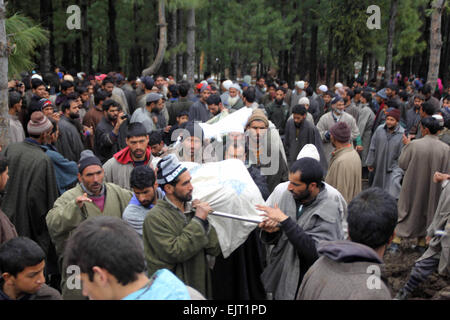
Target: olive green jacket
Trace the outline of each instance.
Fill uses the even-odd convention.
[[[106,195],[103,213],[93,202],[85,202],[81,210],[75,202],[76,197],[82,196],[84,192],[79,184],[67,191],[55,201],[53,208],[47,213],[46,220],[49,232],[56,249],[56,253],[61,257],[64,249],[65,243],[72,231],[82,222],[88,218],[103,215],[112,216],[121,218],[123,212],[127,206],[132,196],[132,192],[111,183],[105,183],[106,189]]]
[[[221,252],[216,232],[214,228],[209,224],[206,230],[199,218],[193,218],[195,213],[191,210],[185,213],[176,208],[166,197],[162,200],[158,200],[157,204],[150,210],[144,222],[143,233],[144,249],[148,270],[148,274],[152,274],[158,270],[163,268],[167,268],[177,275],[185,284],[196,289],[208,298],[212,298],[212,292],[211,275],[208,266],[207,255],[217,256]]]

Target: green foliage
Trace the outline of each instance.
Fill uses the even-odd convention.
[[[238,51],[240,61],[250,63],[256,61],[260,61],[267,65],[276,64],[276,58],[279,50],[285,50],[290,48],[289,37],[293,30],[292,22],[294,14],[283,18],[281,12],[270,3],[258,0],[239,1],[217,0],[209,2],[209,7],[205,8],[200,12],[198,42],[198,48],[213,58],[213,62],[217,59],[222,69],[231,67],[233,56]],[[212,39],[207,39],[209,30]],[[206,27],[210,19],[210,30]],[[208,67],[214,68],[214,64]]]
[[[423,23],[420,19],[419,12],[419,5],[423,4],[423,0],[402,0],[399,4],[399,14],[396,21],[396,27],[398,31],[396,34],[396,43],[395,47],[397,53],[394,57],[394,61],[397,62],[404,58],[410,57],[425,50],[427,45],[425,41],[418,41],[422,34],[420,29]]]
[[[33,60],[35,53],[35,48],[48,42],[48,32],[35,23],[32,19],[17,13],[5,20],[5,26],[9,44],[13,48],[8,59],[8,76],[11,78],[18,75],[22,70],[30,70],[34,68],[35,64]]]
[[[214,72],[222,72],[227,68],[239,67],[247,73],[256,62],[268,67],[280,68],[282,63],[279,59],[281,53],[287,49],[292,56],[292,50],[297,50],[298,64],[308,70],[312,50],[311,46],[312,26],[318,25],[317,61],[324,62],[328,55],[329,33],[331,29],[333,44],[332,63],[347,74],[353,74],[354,61],[361,61],[365,53],[372,53],[381,66],[385,62],[389,15],[391,0],[338,0],[215,0],[211,1],[189,0],[165,0],[165,13],[168,24],[168,38],[171,31],[170,14],[178,10],[184,11],[184,20],[176,23],[184,28],[184,35],[178,35],[177,44],[167,47],[164,62],[169,64],[171,54],[186,54],[186,13],[189,8],[196,8],[196,51],[197,57],[204,53],[206,58],[204,67]],[[139,68],[144,64],[150,65],[158,49],[158,0],[119,0],[114,2],[116,11],[116,35],[119,45],[120,65],[125,73],[129,72],[139,59]],[[423,13],[431,10],[429,0],[400,0],[399,4],[394,42],[394,63],[399,65],[411,58],[419,56],[426,48],[429,35],[424,29]],[[108,59],[107,47],[109,27],[108,0],[87,0],[87,24],[91,30],[93,65],[94,70],[103,71]],[[74,56],[64,57],[64,46],[73,56],[78,49],[75,44],[84,41],[81,30],[68,30],[66,26],[67,15],[66,10],[71,3],[81,5],[85,0],[53,0],[53,38],[55,62],[59,66],[65,58],[73,62]],[[10,69],[14,72],[32,68],[32,62],[40,57],[33,55],[36,47],[45,42],[42,33],[34,35],[41,28],[30,20],[23,38],[15,41],[28,48],[14,51]],[[8,4],[9,12],[21,12],[37,21],[40,14],[40,0],[12,1]],[[381,30],[369,30],[366,25],[369,14],[365,11],[372,3],[381,7]],[[26,63],[16,63],[17,56],[28,56]],[[445,15],[450,13],[450,2],[446,1]],[[306,32],[301,32],[302,26],[306,26]],[[304,44],[304,53],[298,50]]]

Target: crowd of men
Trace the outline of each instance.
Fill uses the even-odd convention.
[[[432,272],[449,275],[450,149],[450,88],[436,90],[419,79],[397,77],[378,88],[358,78],[347,86],[338,82],[332,89],[321,83],[314,87],[306,81],[297,81],[292,89],[286,81],[269,77],[252,78],[246,75],[241,81],[216,80],[208,74],[192,87],[189,82],[159,75],[133,79],[114,72],[92,75],[70,73],[58,68],[54,72],[43,76],[36,72],[9,82],[9,103],[10,145],[4,146],[0,158],[0,189],[2,193],[0,216],[0,300],[65,299],[113,299],[136,300],[159,299],[381,299],[407,299]],[[213,210],[209,203],[193,198],[192,176],[183,162],[207,163],[237,158],[243,162],[265,201],[257,206],[264,219],[241,246],[226,258],[222,255],[219,236],[207,217]],[[406,284],[399,292],[394,292],[384,282],[375,290],[368,285],[368,268],[382,265],[385,251],[395,255],[411,243],[423,255],[416,263]],[[218,139],[205,136],[201,124],[215,125],[241,109],[251,112],[244,127],[234,126]],[[77,286],[70,272],[72,266],[79,267],[82,286]]]

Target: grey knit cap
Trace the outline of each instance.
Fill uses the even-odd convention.
[[[181,165],[177,157],[173,154],[169,154],[160,160],[157,165],[157,182],[160,186],[172,182],[182,173],[188,169]]]

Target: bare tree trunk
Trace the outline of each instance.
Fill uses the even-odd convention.
[[[369,54],[368,60],[369,58],[369,67],[368,78],[368,82],[369,82],[376,77],[375,62],[375,57],[373,53],[371,51]]]
[[[159,7],[158,11],[159,21],[159,42],[158,51],[156,56],[151,66],[143,71],[142,74],[144,76],[154,74],[158,71],[163,61],[165,52],[167,47],[167,25],[165,17],[165,0],[159,0]]]
[[[445,87],[449,79],[449,75],[450,67],[449,69],[450,59],[450,13],[447,12],[443,17],[444,20],[445,18],[445,24],[443,20],[443,30],[442,34],[444,35],[443,46],[444,44],[441,55],[443,58],[442,62],[440,65],[440,69],[441,69],[440,73],[442,76],[442,80]]]
[[[398,4],[398,0],[391,0],[390,16],[389,20],[388,39],[386,54],[386,59],[385,80],[387,84],[391,78],[392,72],[393,47],[394,38],[395,34],[395,26],[397,11]]]
[[[119,58],[119,53],[115,22],[117,14],[115,7],[115,0],[108,0],[108,7],[109,27],[108,42],[107,46],[108,56],[108,71],[117,71],[119,64],[120,59]]]
[[[82,0],[81,5],[81,28],[82,26],[81,35],[81,41],[82,63],[82,68],[84,72],[90,73],[92,66],[90,63],[92,60],[91,56],[92,54],[92,49],[90,46],[91,44],[89,40],[90,31],[88,25],[87,21],[88,9],[88,0]]]
[[[365,80],[365,76],[368,64],[369,56],[370,55],[366,52],[364,52],[363,57],[362,64],[360,72],[361,73],[361,77],[364,81]]]
[[[309,82],[312,87],[315,88],[317,84],[317,53],[318,31],[318,26],[315,22],[311,27],[311,51],[310,55],[309,76]]]
[[[137,1],[134,1],[133,6],[133,18],[134,42],[130,50],[130,60],[131,66],[130,75],[134,76],[138,76],[142,69],[141,48],[139,47],[138,26],[140,22],[138,14],[139,10],[139,5]]]
[[[333,38],[332,27],[330,27],[328,33],[329,31],[328,44],[327,58],[326,67],[326,82],[328,87],[331,87],[332,83],[331,79],[332,75],[333,67],[333,59],[332,61],[333,53]]]
[[[40,21],[43,27],[49,31],[50,35],[50,41],[42,46],[41,45],[40,52],[41,56],[40,63],[40,72],[46,73],[50,71],[52,62],[51,56],[53,43],[53,17],[52,0],[40,0]]]
[[[171,47],[172,49],[176,47],[177,45],[177,10],[173,10],[170,14],[171,20],[170,41]],[[177,73],[177,56],[173,51],[170,57],[170,71],[169,71],[176,79]]]
[[[2,148],[6,147],[9,143],[9,122],[7,116],[9,108],[8,107],[8,59],[9,51],[8,47],[5,27],[6,11],[5,5],[3,0],[0,0],[0,147]]]
[[[439,70],[441,50],[442,46],[441,23],[442,13],[444,8],[445,0],[434,0],[432,4],[433,11],[431,16],[430,39],[430,53],[428,74],[427,79],[427,83],[429,83],[433,89],[436,87]]]
[[[184,25],[185,27],[184,20],[184,13],[183,9],[178,9],[177,12],[178,19],[177,32],[177,41],[178,41],[177,45],[183,42],[184,36]],[[180,80],[182,79],[184,72],[184,68],[183,64],[184,60],[184,56],[182,52],[177,55],[177,79]]]
[[[317,58],[318,35],[319,28],[318,25],[318,21],[319,17],[317,13],[314,9],[319,8],[320,4],[320,0],[316,0],[316,4],[311,10],[311,8],[307,11],[312,15],[311,34],[310,52],[309,79],[310,85],[315,89],[317,82],[318,56]]]
[[[300,60],[299,58],[298,62],[300,65],[300,71],[299,69],[300,76],[300,80],[304,80],[306,73],[306,66],[307,62],[306,57],[306,38],[308,21],[307,20],[307,15],[305,15],[304,18],[305,19],[302,23],[302,26],[300,36],[301,37],[300,42]]]
[[[192,9],[188,9],[187,24],[187,34],[186,38],[187,50],[187,79],[190,84],[193,85],[195,81],[194,77],[195,67],[195,12],[195,8],[190,8]]]

